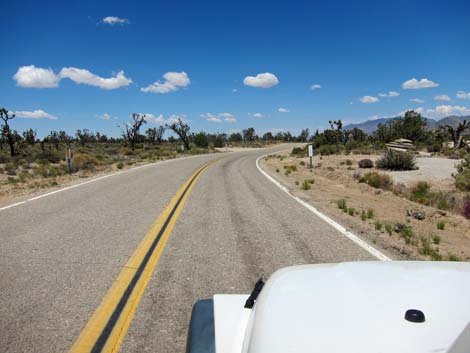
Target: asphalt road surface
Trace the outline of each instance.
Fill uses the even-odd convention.
[[[210,297],[216,293],[249,293],[258,277],[267,277],[281,267],[298,264],[363,260],[375,260],[372,256],[291,198],[259,172],[255,163],[257,157],[280,148],[201,156],[167,162],[129,171],[15,206],[0,211],[0,352],[68,352],[139,244],[173,197],[196,170],[210,160],[221,158],[202,171],[190,192],[159,260],[149,280],[120,348],[120,352],[184,352],[187,328],[192,306],[196,300]]]

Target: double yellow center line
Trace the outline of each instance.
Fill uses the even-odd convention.
[[[146,287],[162,253],[167,241],[189,195],[197,180],[205,169],[216,161],[210,161],[197,170],[183,185],[177,192],[166,208],[160,215],[147,233],[117,277],[92,316],[72,346],[70,353],[118,352],[127,331]]]

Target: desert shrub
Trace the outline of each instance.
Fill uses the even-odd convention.
[[[401,237],[405,240],[406,244],[410,244],[415,236],[412,227],[405,224],[400,224],[400,228],[399,232],[400,236]]]
[[[341,209],[345,212],[347,212],[347,204],[345,199],[341,199],[337,201],[337,205],[339,209]]]
[[[297,166],[295,165],[285,165],[284,168],[287,171],[293,172],[297,171]]]
[[[119,169],[123,169],[124,165],[124,163],[123,162],[119,162],[117,165],[118,170]]]
[[[5,171],[7,175],[14,176],[17,174],[17,168],[18,168],[16,164],[12,162],[10,162],[5,165]]]
[[[448,257],[448,261],[461,261],[461,258],[458,256],[454,254],[449,254]]]
[[[96,166],[101,164],[101,162],[93,156],[92,156],[88,154],[76,153],[73,158],[72,163],[73,168],[76,170],[94,170]]]
[[[381,230],[383,226],[383,225],[380,221],[376,221],[374,224],[376,230],[382,231]]]
[[[470,219],[470,200],[468,199],[466,200],[465,200],[463,204],[462,213],[465,218]]]
[[[7,183],[10,184],[17,184],[19,181],[20,180],[12,176],[8,176],[10,177],[7,177]]]
[[[437,229],[442,230],[446,229],[445,228],[445,222],[443,221],[438,221],[437,224]]]
[[[355,209],[353,208],[349,208],[348,207],[347,212],[350,216],[354,216],[355,212]]]
[[[66,174],[66,167],[64,166],[56,166],[40,165],[34,169],[32,174],[36,177],[48,178],[60,176]]]
[[[6,163],[10,162],[11,158],[9,155],[5,155],[0,153],[0,163]]]
[[[276,168],[276,172],[279,173],[280,172],[279,168]]]
[[[424,181],[418,181],[411,189],[411,199],[414,201],[425,204],[428,204],[431,196],[429,192],[431,187],[431,186],[428,182]]]
[[[317,153],[321,155],[329,155],[339,153],[340,151],[339,147],[335,145],[322,145],[317,148]]]
[[[367,217],[366,211],[364,210],[362,210],[361,213],[361,219],[362,221],[366,221]]]
[[[291,152],[291,155],[301,157],[306,155],[306,149],[304,148],[298,147],[294,147]]]
[[[351,166],[353,164],[352,160],[348,159],[345,161],[346,165]]]
[[[301,187],[304,190],[309,190],[311,187],[311,185],[309,181],[308,180],[304,180]]]
[[[449,208],[449,204],[447,200],[448,199],[443,198],[439,200],[437,204],[437,208],[441,210],[448,210]]]
[[[359,169],[360,168],[373,168],[374,164],[372,160],[368,159],[363,159],[358,162]]]
[[[390,223],[386,223],[385,225],[385,229],[387,233],[391,236],[392,234],[392,225]]]
[[[470,191],[470,153],[469,153],[464,156],[464,157],[461,163],[460,163],[456,166],[457,172],[457,173],[453,175],[455,179],[456,184],[456,188],[463,191]]]
[[[37,154],[36,159],[40,160],[41,161],[46,161],[50,163],[59,163],[61,160],[62,156],[58,151],[52,150],[47,150],[47,149]]]
[[[439,235],[433,234],[431,237],[432,240],[434,244],[438,245],[438,243],[439,245],[441,241],[441,237]]]
[[[399,171],[410,170],[416,170],[416,163],[415,156],[408,152],[404,152],[388,149],[376,163],[377,168],[391,170]]]
[[[299,164],[299,165],[304,166],[305,166],[305,162],[304,161],[300,161]]]
[[[376,172],[369,172],[362,176],[359,180],[360,183],[365,183],[375,188],[385,189],[389,189],[392,187],[393,183],[392,179],[388,175],[384,174],[380,174]]]
[[[367,217],[368,219],[372,219],[374,216],[374,210],[372,209],[368,209],[367,212]]]

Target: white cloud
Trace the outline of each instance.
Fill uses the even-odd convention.
[[[440,95],[438,95],[434,97],[434,100],[446,101],[450,101],[451,99],[448,95],[444,94]]]
[[[233,114],[225,112],[226,113],[221,113],[220,112],[219,117],[223,118],[225,122],[230,123],[235,123],[237,120],[235,116]]]
[[[378,96],[381,97],[396,97],[400,95],[398,92],[394,91],[390,91],[387,93],[379,93]]]
[[[107,113],[105,113],[103,114],[95,116],[99,119],[106,120],[107,120],[111,119],[111,115]]]
[[[420,103],[424,103],[424,100],[418,98],[414,98],[409,100],[412,102]]]
[[[166,121],[167,124],[171,124],[180,120],[184,123],[188,123],[191,121],[186,119],[188,117],[184,114],[172,114]]]
[[[145,120],[151,123],[158,124],[164,124],[165,122],[165,120],[162,114],[161,114],[157,116],[151,113],[144,113],[145,117]]]
[[[108,17],[104,17],[101,21],[102,23],[107,24],[112,26],[117,25],[121,25],[130,23],[128,19],[116,17],[117,16],[106,16]]]
[[[434,117],[439,118],[451,115],[469,115],[470,113],[470,107],[461,106],[455,105],[439,105],[441,106],[436,106],[435,109],[430,109],[426,110],[426,114],[431,117]]]
[[[188,123],[189,121],[190,120],[186,120],[187,115],[183,114],[174,114],[170,115],[166,120],[163,115],[163,114],[156,115],[151,113],[141,113],[139,114],[145,115],[145,120],[150,123],[162,125],[165,124],[171,124],[177,121],[179,117],[183,122]]]
[[[206,114],[201,114],[200,116],[205,119],[209,122],[216,123],[221,123],[222,121],[223,120],[214,115],[210,113],[204,113]]]
[[[380,100],[376,97],[370,96],[362,96],[364,97],[360,98],[360,101],[365,104],[369,104],[378,102]]]
[[[310,89],[313,90],[321,89],[323,87],[319,84],[314,84],[312,85],[311,85]]]
[[[61,78],[67,78],[73,81],[78,84],[84,84],[92,86],[99,87],[106,90],[111,90],[119,88],[124,86],[128,86],[133,81],[124,75],[124,71],[120,71],[113,77],[107,78],[103,78],[97,75],[96,75],[85,69],[81,69],[72,67],[63,67],[59,74]]]
[[[470,92],[458,91],[456,95],[458,97],[456,98],[463,99],[470,99]]]
[[[51,68],[47,69],[35,67],[34,65],[20,67],[13,77],[13,78],[17,83],[17,85],[21,87],[32,88],[51,88],[58,87],[60,77],[53,72]]]
[[[251,115],[255,118],[264,118],[265,116],[263,114],[259,113],[255,113]]]
[[[437,87],[440,85],[426,78],[423,78],[419,80],[415,79],[417,78],[413,78],[411,79],[406,81],[402,84],[402,88],[406,90],[407,89],[417,89],[430,88]]]
[[[168,72],[163,75],[163,78],[166,80],[163,82],[158,81],[153,83],[148,86],[140,89],[143,92],[149,92],[163,94],[179,90],[181,88],[189,86],[190,80],[186,72]]]
[[[260,88],[269,88],[277,85],[279,82],[278,78],[273,74],[271,73],[261,73],[254,76],[248,76],[244,78],[244,84],[248,86]]]
[[[17,111],[16,110],[15,115],[20,118],[33,119],[42,119],[55,120],[59,119],[55,116],[48,113],[43,110],[39,109],[40,110],[30,111]]]
[[[280,107],[279,109],[278,107],[278,112],[282,113],[286,113],[290,112],[288,109]]]

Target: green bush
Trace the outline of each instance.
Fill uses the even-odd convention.
[[[119,162],[117,165],[118,170],[119,169],[123,169],[124,165],[124,163],[123,162]]]
[[[383,226],[384,225],[380,222],[378,221],[377,220],[374,224],[376,230],[382,231],[381,230]]]
[[[52,150],[48,150],[46,149],[38,154],[36,157],[38,160],[47,161],[50,163],[58,163],[61,161],[62,157],[62,156],[58,151]]]
[[[442,230],[446,229],[445,228],[445,223],[444,221],[441,221],[437,222],[437,229]]]
[[[390,149],[388,149],[380,159],[376,161],[376,167],[382,169],[392,170],[399,171],[409,170],[413,170],[417,169],[416,164],[415,156],[411,153],[407,152],[403,152]]]
[[[353,208],[349,208],[348,207],[347,212],[350,216],[354,216],[355,212],[355,209]]]
[[[438,245],[438,243],[439,245],[441,241],[441,237],[439,235],[433,234],[431,237],[432,240],[434,244]]]
[[[391,236],[392,234],[392,225],[390,223],[386,223],[385,225],[385,229],[387,233]]]
[[[388,175],[384,174],[380,174],[376,172],[369,172],[362,176],[359,180],[360,183],[365,183],[375,188],[385,189],[389,189],[392,187],[393,183],[392,179]]]
[[[294,147],[291,152],[291,155],[301,157],[306,155],[306,149],[304,148],[298,147]]]
[[[339,153],[340,151],[339,147],[335,145],[322,145],[317,148],[317,153],[321,155],[329,155]]]
[[[311,187],[311,182],[310,184],[309,180],[304,180],[302,184],[302,187],[300,187],[304,190],[309,190]]]
[[[462,191],[470,191],[470,153],[469,153],[464,156],[464,157],[461,163],[460,163],[456,166],[457,172],[454,176],[456,184],[456,188]]]
[[[341,199],[337,201],[337,205],[339,209],[341,209],[345,212],[347,212],[347,204],[345,199]]]
[[[425,204],[429,204],[429,200],[431,196],[429,192],[431,187],[431,186],[428,182],[424,181],[418,181],[411,189],[411,199],[414,201]]]

